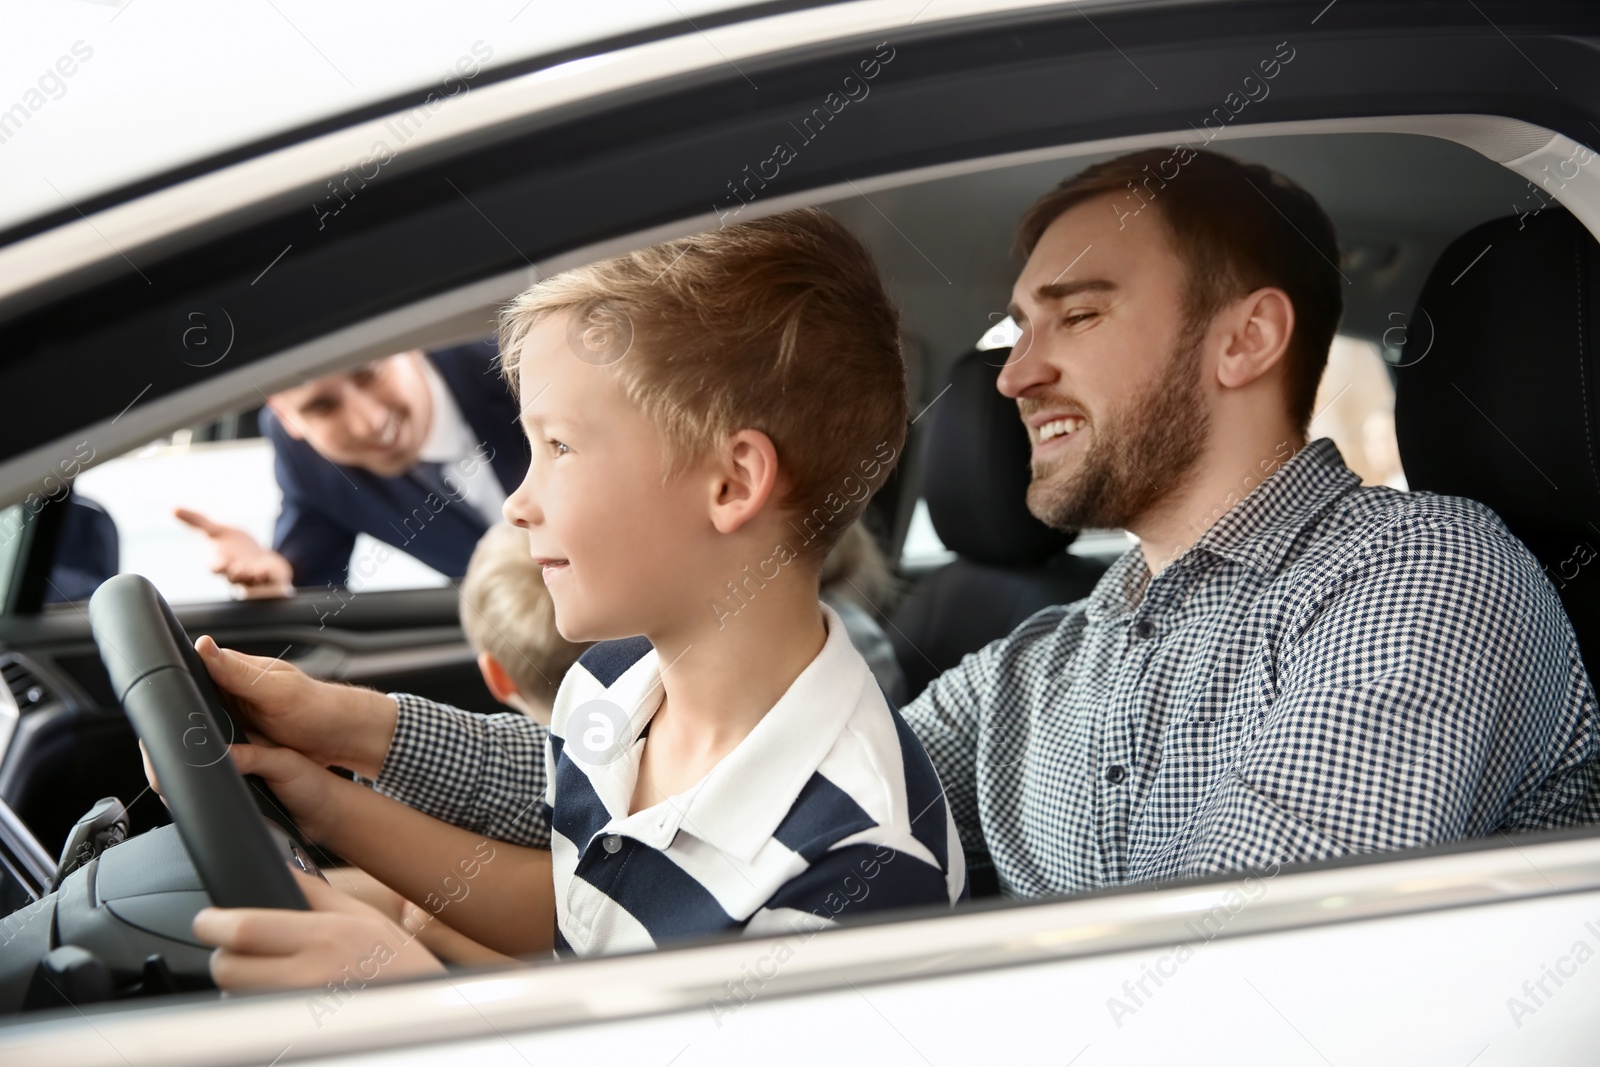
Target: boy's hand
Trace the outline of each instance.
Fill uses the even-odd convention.
[[[293,748],[322,766],[339,765],[371,779],[377,777],[393,736],[397,715],[396,703],[386,695],[368,689],[316,680],[282,659],[253,656],[219,648],[210,636],[202,636],[194,644],[216,685],[233,696],[253,729],[275,744]]]
[[[344,982],[353,976],[364,982],[446,972],[442,964],[409,933],[375,909],[336,890],[318,878],[295,871],[296,878],[313,910],[309,912],[274,909],[204,909],[194,918],[193,931],[200,940],[218,947],[209,964],[213,979],[221,989],[297,988],[322,986],[331,981]]]
[[[347,781],[292,749],[276,746],[257,736],[252,743],[231,745],[228,751],[241,775],[260,775],[308,841],[319,842],[323,840],[329,819],[336,819],[336,790]],[[152,790],[166,802],[143,740],[139,744],[147,778]]]
[[[293,749],[276,746],[258,739],[255,743],[231,745],[229,751],[240,774],[260,776],[307,840],[320,843],[326,840],[330,820],[337,820],[337,790],[352,784]]]

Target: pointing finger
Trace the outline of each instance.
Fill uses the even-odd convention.
[[[224,527],[198,512],[191,509],[181,507],[174,509],[174,516],[180,521],[200,530],[209,536],[216,536],[224,532]]]

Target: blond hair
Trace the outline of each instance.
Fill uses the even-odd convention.
[[[500,331],[502,370],[516,391],[521,347],[533,325],[552,315],[569,313],[568,345],[580,359],[615,367],[630,400],[665,436],[664,479],[688,469],[733,432],[756,428],[772,440],[791,489],[778,506],[798,517],[807,542],[796,551],[820,559],[853,523],[898,460],[907,428],[908,402],[897,311],[884,291],[869,252],[841,223],[820,209],[802,209],[707,231],[566,271],[532,286],[502,311]]]
[[[893,606],[900,590],[886,558],[869,530],[858,521],[850,526],[823,562],[819,575],[820,592],[825,595],[835,595],[851,601],[870,612],[884,612]]]
[[[459,609],[462,627],[471,645],[480,652],[488,652],[502,666],[522,696],[546,704],[553,701],[562,677],[589,644],[568,642],[557,630],[553,602],[543,582],[541,570],[533,561],[525,532],[506,523],[496,523],[477,543],[460,587]]]

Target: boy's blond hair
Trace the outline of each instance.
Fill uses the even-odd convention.
[[[542,281],[516,298],[501,314],[500,349],[505,375],[516,390],[521,345],[532,327],[550,315],[570,313],[568,342],[576,357],[615,367],[631,402],[663,430],[667,445],[663,477],[681,473],[738,429],[757,429],[770,436],[792,489],[777,505],[792,516],[795,552],[821,559],[858,516],[899,458],[908,421],[905,369],[899,346],[897,311],[884,291],[869,252],[836,219],[819,209],[802,209],[711,230],[566,271]]]
[[[868,612],[885,613],[892,607],[900,592],[899,586],[886,558],[870,531],[858,521],[848,528],[838,543],[825,559],[819,573],[819,586],[823,594],[833,593],[857,604]]]
[[[541,570],[533,561],[525,532],[503,521],[492,526],[476,545],[460,588],[460,619],[468,640],[478,652],[488,652],[502,666],[523,697],[548,705],[553,701],[562,678],[589,644],[568,642],[557,630],[553,602],[543,582]]]

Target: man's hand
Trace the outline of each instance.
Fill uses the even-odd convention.
[[[276,909],[202,909],[195,917],[192,930],[201,941],[217,946],[210,960],[211,975],[221,989],[299,988],[316,987],[355,976],[367,982],[446,972],[442,964],[417,941],[415,935],[374,908],[343,893],[315,877],[296,871],[295,876],[313,911],[307,912]]]
[[[176,508],[174,514],[178,520],[201,531],[210,539],[213,547],[212,571],[223,575],[229,581],[242,587],[248,598],[292,595],[293,590],[293,567],[282,555],[261,545],[246,530],[220,524],[197,512],[186,508]]]
[[[377,777],[392,740],[398,712],[393,698],[370,689],[314,679],[282,659],[248,655],[219,647],[208,634],[194,643],[216,686],[232,695],[249,728],[273,744],[293,749],[323,767],[339,765],[371,779]],[[242,767],[242,773],[255,773]]]

